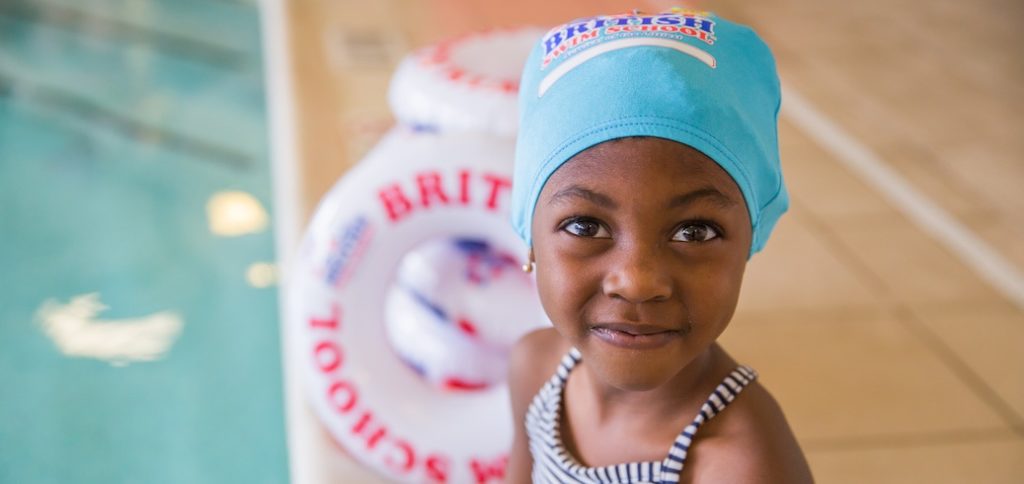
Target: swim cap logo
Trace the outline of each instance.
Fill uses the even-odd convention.
[[[542,40],[544,47],[544,57],[541,65],[542,69],[571,50],[583,49],[610,37],[655,36],[678,40],[688,37],[698,39],[711,46],[716,40],[714,29],[715,25],[706,12],[697,12],[675,9],[671,12],[659,14],[632,14],[584,18],[557,27],[548,32]]]

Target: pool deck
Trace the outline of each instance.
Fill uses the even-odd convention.
[[[786,92],[780,123],[781,152],[793,204],[764,252],[752,258],[739,309],[722,342],[738,359],[754,367],[782,404],[820,483],[969,482],[1019,482],[1024,476],[1024,352],[1024,288],[1024,200],[1019,187],[1024,177],[1024,68],[1024,37],[1017,25],[1024,8],[1011,2],[854,2],[793,0],[765,3],[728,0],[696,4],[754,27],[774,50]],[[385,100],[388,81],[400,58],[411,50],[445,38],[490,27],[551,24],[588,14],[621,11],[637,6],[654,12],[671,5],[666,2],[526,2],[387,1],[363,3],[304,0],[287,3],[281,19],[290,46],[286,55],[294,96],[297,216],[302,222],[334,181],[359,160],[393,122]],[[299,418],[305,457],[294,462],[304,482],[375,480],[334,446],[307,408],[292,408],[292,422]]]

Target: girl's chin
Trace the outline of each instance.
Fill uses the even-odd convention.
[[[672,348],[662,347],[652,350],[625,349],[614,346],[610,348],[601,342],[596,347],[580,348],[584,365],[588,366],[593,375],[606,385],[620,390],[642,392],[656,389],[668,383],[682,371],[689,359]]]

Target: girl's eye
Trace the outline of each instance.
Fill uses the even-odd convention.
[[[606,238],[610,237],[609,231],[598,222],[592,220],[580,218],[569,219],[561,228],[573,235],[580,237],[601,238]]]
[[[719,236],[718,231],[710,225],[705,223],[692,223],[681,227],[675,234],[672,240],[686,242],[703,242],[711,240]]]

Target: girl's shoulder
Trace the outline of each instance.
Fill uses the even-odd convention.
[[[522,337],[513,347],[510,353],[508,379],[514,423],[514,437],[506,471],[506,483],[531,483],[532,462],[525,423],[525,416],[534,397],[545,383],[555,372],[562,358],[571,348],[552,327],[533,331]]]
[[[513,399],[528,402],[553,375],[562,359],[571,350],[571,345],[552,328],[543,328],[531,332],[523,336],[513,347],[509,356],[509,384]]]
[[[755,380],[748,385],[724,411],[701,428],[688,456],[684,474],[690,476],[690,482],[807,483],[813,482],[808,465],[779,404],[766,388]]]

